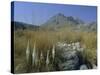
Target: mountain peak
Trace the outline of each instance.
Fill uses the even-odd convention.
[[[65,15],[61,13],[58,13],[54,16],[58,17],[62,17],[66,18],[66,16]]]
[[[82,23],[80,19],[77,19],[72,16],[65,16],[65,15],[61,13],[57,13],[57,14],[51,17],[47,22],[42,25],[47,26],[54,26],[61,27],[71,25],[78,25]]]
[[[58,13],[57,16],[64,16],[64,14],[60,13]]]

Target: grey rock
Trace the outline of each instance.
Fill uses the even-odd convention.
[[[94,64],[92,65],[93,69],[97,69],[97,66]]]
[[[80,70],[85,70],[89,68],[84,64],[80,66]]]
[[[57,51],[56,49],[57,54],[56,58],[57,56],[59,60],[58,64],[60,69],[63,70],[74,70],[78,69],[79,65],[79,59],[77,53],[77,51],[72,49],[72,47],[68,46],[67,47],[62,45],[57,45]],[[62,48],[62,46],[63,46],[63,47]]]

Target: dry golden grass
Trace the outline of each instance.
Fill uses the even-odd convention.
[[[46,51],[51,49],[53,45],[60,41],[68,42],[68,43],[77,41],[81,42],[82,45],[86,47],[86,49],[83,53],[82,56],[83,54],[84,59],[86,59],[91,62],[94,63],[96,62],[97,56],[97,33],[93,32],[85,32],[79,31],[81,32],[74,31],[70,29],[65,29],[67,28],[63,29],[62,29],[58,31],[52,31],[44,30],[46,31],[40,30],[36,31],[24,30],[20,30],[13,32],[15,33],[14,38],[15,36],[14,43],[15,47],[14,45],[15,51],[14,49],[15,53],[15,66],[22,61],[19,60],[24,59],[25,59],[25,52],[27,45],[27,41],[30,40],[30,48],[33,49],[34,45],[34,43],[36,43],[36,47],[40,54],[42,50],[43,53],[45,57],[46,53]]]

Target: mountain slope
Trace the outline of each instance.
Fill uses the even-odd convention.
[[[14,25],[14,30],[22,29],[23,30],[27,29],[31,30],[35,30],[39,29],[39,26],[28,24],[20,22],[12,21],[11,24]]]
[[[97,26],[96,22],[92,22],[88,24],[88,23],[83,22],[81,19],[73,17],[74,16],[66,16],[63,14],[59,13],[51,17],[48,21],[41,25],[42,30],[43,29],[56,30],[63,28],[72,28],[72,30],[78,30],[81,31],[79,30],[86,31],[96,31],[97,30]]]
[[[68,26],[71,25],[69,26],[73,25],[75,26],[76,25],[83,24],[84,22],[77,18],[75,19],[74,17],[70,16],[66,17],[66,16],[60,13],[57,14],[50,18],[47,22],[42,25],[44,27],[49,27],[47,26],[52,27],[52,26],[55,27],[55,26],[58,27]]]

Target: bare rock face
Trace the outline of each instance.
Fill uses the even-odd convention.
[[[64,61],[61,65],[61,68],[64,70],[72,70],[77,69],[77,67],[79,63],[79,59],[77,55],[76,51],[71,51],[69,50],[65,52],[62,54],[63,59],[64,57]]]
[[[59,70],[80,70],[78,69],[82,70],[91,69],[95,69],[98,67],[96,65],[89,63],[86,62],[88,61],[83,61],[83,58],[81,54],[85,49],[85,48],[81,46],[80,42],[69,43],[65,43],[59,42],[56,44],[56,59]]]
[[[77,53],[77,48],[79,48],[79,44],[77,42],[77,46],[73,45],[72,47],[72,44],[61,43],[57,44],[57,45],[56,49],[57,47],[56,52],[56,58],[58,58],[58,65],[61,70],[77,70],[79,67],[79,63],[80,65],[79,60]],[[74,50],[73,48],[74,46]]]

